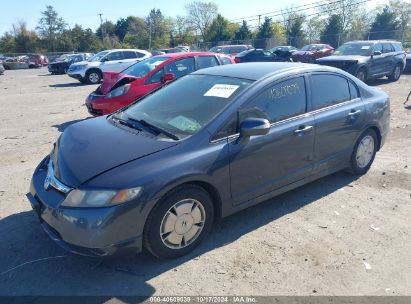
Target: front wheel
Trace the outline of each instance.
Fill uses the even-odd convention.
[[[92,84],[98,84],[100,81],[102,77],[101,74],[101,72],[97,70],[91,70],[86,73],[86,79],[87,83]]]
[[[368,171],[372,164],[374,160],[377,151],[378,141],[376,133],[371,129],[367,130],[360,136],[355,145],[351,157],[349,171],[353,174],[360,175],[364,174]]]
[[[214,219],[214,210],[212,201],[209,194],[202,188],[196,185],[189,185],[177,188],[165,196],[152,210],[146,222],[144,232],[144,246],[148,250],[155,256],[162,258],[176,258],[186,254],[194,249],[203,239],[210,230]]]

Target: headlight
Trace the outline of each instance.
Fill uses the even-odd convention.
[[[119,191],[113,190],[85,190],[75,189],[70,191],[65,199],[62,204],[62,206],[71,207],[104,207],[116,205],[129,201],[137,197],[141,193],[142,187],[135,187],[137,188],[125,189]]]
[[[129,90],[130,86],[130,84],[126,84],[126,85],[121,86],[113,90],[106,95],[105,98],[111,98],[123,95]]]

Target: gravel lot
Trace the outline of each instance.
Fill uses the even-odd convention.
[[[411,87],[411,75],[403,75],[397,83],[390,83],[385,79],[372,82],[391,96],[391,131],[388,141],[379,153],[369,173],[359,178],[341,172],[324,178],[218,222],[206,241],[189,256],[170,261],[159,261],[144,252],[133,259],[120,259],[102,260],[79,257],[67,253],[52,242],[43,231],[25,196],[28,190],[31,175],[38,162],[50,151],[52,144],[63,130],[71,124],[89,117],[84,102],[85,97],[96,87],[81,84],[65,75],[52,76],[44,69],[8,71],[0,78],[0,242],[0,295],[99,295],[103,296],[156,295],[411,295],[411,108],[402,105]]]

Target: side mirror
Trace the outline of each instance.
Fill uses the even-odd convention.
[[[165,73],[161,80],[163,83],[168,82],[174,80],[175,76],[173,73]]]
[[[376,55],[377,56],[382,54],[382,52],[380,51],[374,51],[373,55]]]
[[[267,119],[257,118],[248,118],[241,122],[240,127],[240,136],[242,137],[246,137],[262,135],[266,135],[269,131],[271,126],[268,120]]]

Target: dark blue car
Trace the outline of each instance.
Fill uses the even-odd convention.
[[[39,216],[42,226],[52,239],[68,250],[77,254],[104,256],[120,251],[137,253],[144,247],[156,256],[164,258],[178,257],[190,251],[202,241],[216,218],[224,217],[314,180],[345,168],[355,174],[365,174],[370,167],[377,152],[384,143],[389,129],[389,99],[384,92],[370,87],[349,74],[331,67],[293,63],[247,63],[203,69],[171,83],[112,115],[83,121],[67,128],[56,143],[50,155],[43,159],[34,172],[28,198]]]

